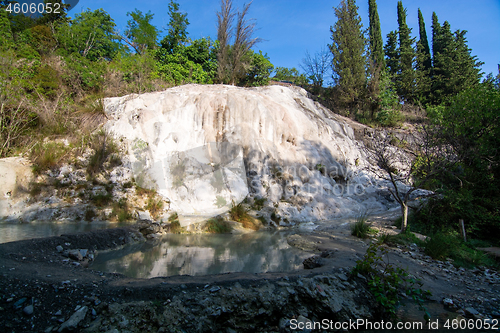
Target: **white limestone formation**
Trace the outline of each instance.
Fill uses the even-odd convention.
[[[297,87],[270,86],[254,88],[244,88],[222,85],[183,85],[159,92],[105,99],[105,110],[108,116],[107,129],[126,142],[136,180],[142,186],[153,188],[170,200],[170,207],[182,216],[205,218],[219,214],[244,198],[249,190],[249,199],[263,197],[268,198],[261,213],[282,224],[354,216],[367,212],[376,213],[396,206],[384,190],[387,185],[364,171],[367,162],[362,149],[363,144],[355,140],[354,131],[345,118],[340,117],[308,98],[306,91]],[[196,220],[184,220],[184,225]]]

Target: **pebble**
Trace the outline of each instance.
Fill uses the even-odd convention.
[[[25,307],[24,306],[23,313],[29,316],[31,316],[33,313],[34,309],[33,305],[29,305]]]
[[[56,248],[56,249],[58,252],[62,252],[63,251],[63,247],[60,245],[59,244]]]

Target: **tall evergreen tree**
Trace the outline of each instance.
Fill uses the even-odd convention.
[[[335,15],[338,21],[331,28],[332,38],[332,42],[329,46],[333,56],[332,68],[333,72],[333,79],[337,86],[340,92],[340,100],[348,106],[355,106],[365,92],[366,88],[366,69],[367,59],[365,50],[366,40],[363,33],[361,19],[357,12],[358,8],[355,3],[355,0],[342,0],[338,7],[335,8]]]
[[[437,16],[433,17],[433,56],[432,85],[432,102],[435,104],[440,104],[448,101],[446,100],[462,91],[473,87],[479,84],[482,75],[480,68],[483,63],[479,61],[476,56],[472,56],[465,37],[466,31],[457,30],[453,35],[449,22],[445,21],[441,27],[437,20]]]
[[[399,71],[399,60],[398,39],[398,35],[397,31],[391,31],[387,36],[387,41],[385,47],[384,45],[384,50],[386,58],[386,64],[390,75],[393,79]]]
[[[384,54],[382,36],[379,17],[377,7],[376,0],[369,0],[369,33],[370,47],[371,59],[373,63],[383,68],[385,64],[384,59]]]
[[[419,35],[418,50],[423,56],[421,67],[422,70],[431,70],[431,61],[430,50],[423,17],[420,7],[418,10],[419,30]]]
[[[162,48],[166,49],[170,53],[174,53],[176,48],[181,44],[188,40],[187,35],[188,35],[187,28],[189,24],[187,17],[187,13],[182,14],[179,10],[179,4],[171,0],[168,6],[169,17],[170,17],[168,28],[168,34],[162,39],[161,44]]]
[[[432,59],[433,67],[435,64],[435,57],[437,53],[442,53],[442,50],[439,41],[438,41],[441,34],[441,27],[438,20],[437,14],[433,11],[432,18]]]
[[[414,39],[410,37],[411,30],[406,23],[406,10],[403,6],[402,1],[398,1],[397,5],[399,33],[399,50],[400,70],[396,78],[396,87],[399,95],[404,99],[408,101],[413,101],[415,97],[415,74],[414,69],[415,51],[412,45],[414,41]]]
[[[425,27],[423,16],[419,8],[418,10],[419,30],[419,40],[417,43],[417,56],[416,79],[416,92],[417,98],[423,105],[428,101],[428,97],[430,90],[430,86],[431,82],[430,80],[432,64],[431,59],[430,50]]]

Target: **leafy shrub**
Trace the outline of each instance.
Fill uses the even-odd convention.
[[[255,198],[254,201],[254,209],[257,210],[261,210],[263,208],[264,204],[267,200],[267,199],[263,197],[261,198]]]
[[[184,228],[182,228],[178,219],[178,214],[175,212],[169,216],[168,220],[170,224],[169,229],[170,232],[176,234],[182,233],[184,230]]]
[[[382,315],[388,316],[392,320],[396,320],[397,316],[396,310],[401,303],[400,295],[403,293],[411,298],[419,305],[419,309],[424,312],[424,320],[430,321],[430,315],[423,305],[424,299],[431,294],[429,291],[423,291],[421,288],[423,284],[420,280],[410,276],[406,270],[392,264],[388,260],[388,250],[379,243],[375,242],[369,246],[363,259],[356,261],[356,265],[353,270],[353,274],[364,274],[368,279],[368,284],[369,288],[379,305]]]
[[[108,192],[104,193],[99,193],[90,196],[90,200],[97,206],[99,207],[103,207],[106,206],[112,202],[112,194]]]
[[[112,215],[116,216],[119,223],[120,222],[124,222],[131,219],[132,218],[132,214],[130,212],[128,205],[127,199],[122,197],[119,201],[114,203],[113,206]]]
[[[56,96],[56,94],[59,88],[59,75],[57,71],[48,65],[43,66],[39,67],[36,74],[33,78],[33,80],[37,88],[36,88],[38,92],[48,98],[53,100]]]
[[[222,217],[218,216],[217,217],[209,219],[205,225],[205,230],[210,233],[228,233],[232,230],[231,229],[230,225],[225,221],[224,221]]]
[[[85,210],[85,215],[84,217],[85,221],[91,222],[93,218],[97,216],[96,212],[92,209],[91,208],[87,208],[86,212]]]
[[[425,253],[435,259],[442,260],[449,258],[453,259],[454,266],[472,268],[479,265],[490,266],[497,266],[494,260],[482,251],[476,249],[474,244],[484,244],[484,242],[479,242],[475,241],[464,243],[459,234],[455,232],[439,232],[426,239],[425,245]]]

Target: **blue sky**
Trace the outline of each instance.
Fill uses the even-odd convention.
[[[336,22],[333,7],[337,7],[341,0],[253,0],[250,10],[250,17],[256,19],[257,29],[256,36],[264,40],[253,49],[261,50],[268,55],[275,66],[299,68],[307,49],[312,55],[330,42],[330,27]],[[473,55],[477,55],[479,59],[485,63],[482,68],[485,73],[498,73],[497,65],[500,61],[500,0],[407,0],[402,2],[407,10],[407,22],[412,31],[412,36],[418,37],[418,7],[423,12],[427,33],[431,44],[431,18],[434,10],[437,14],[441,24],[446,20],[451,24],[452,31],[459,29],[468,31],[466,36]],[[81,0],[69,14],[73,17],[75,13],[87,8],[94,9],[102,8],[110,14],[121,31],[125,30],[128,18],[126,14],[136,8],[144,12],[151,11],[154,15],[153,25],[166,30],[169,19],[168,14],[168,0],[134,1]],[[188,28],[189,36],[194,39],[205,37],[216,38],[216,12],[220,7],[220,0],[177,0],[182,11],[187,13],[190,24]],[[397,29],[397,0],[377,0],[384,42],[388,32]],[[364,27],[368,28],[368,0],[356,0]],[[249,1],[232,0],[236,7],[240,8]]]

